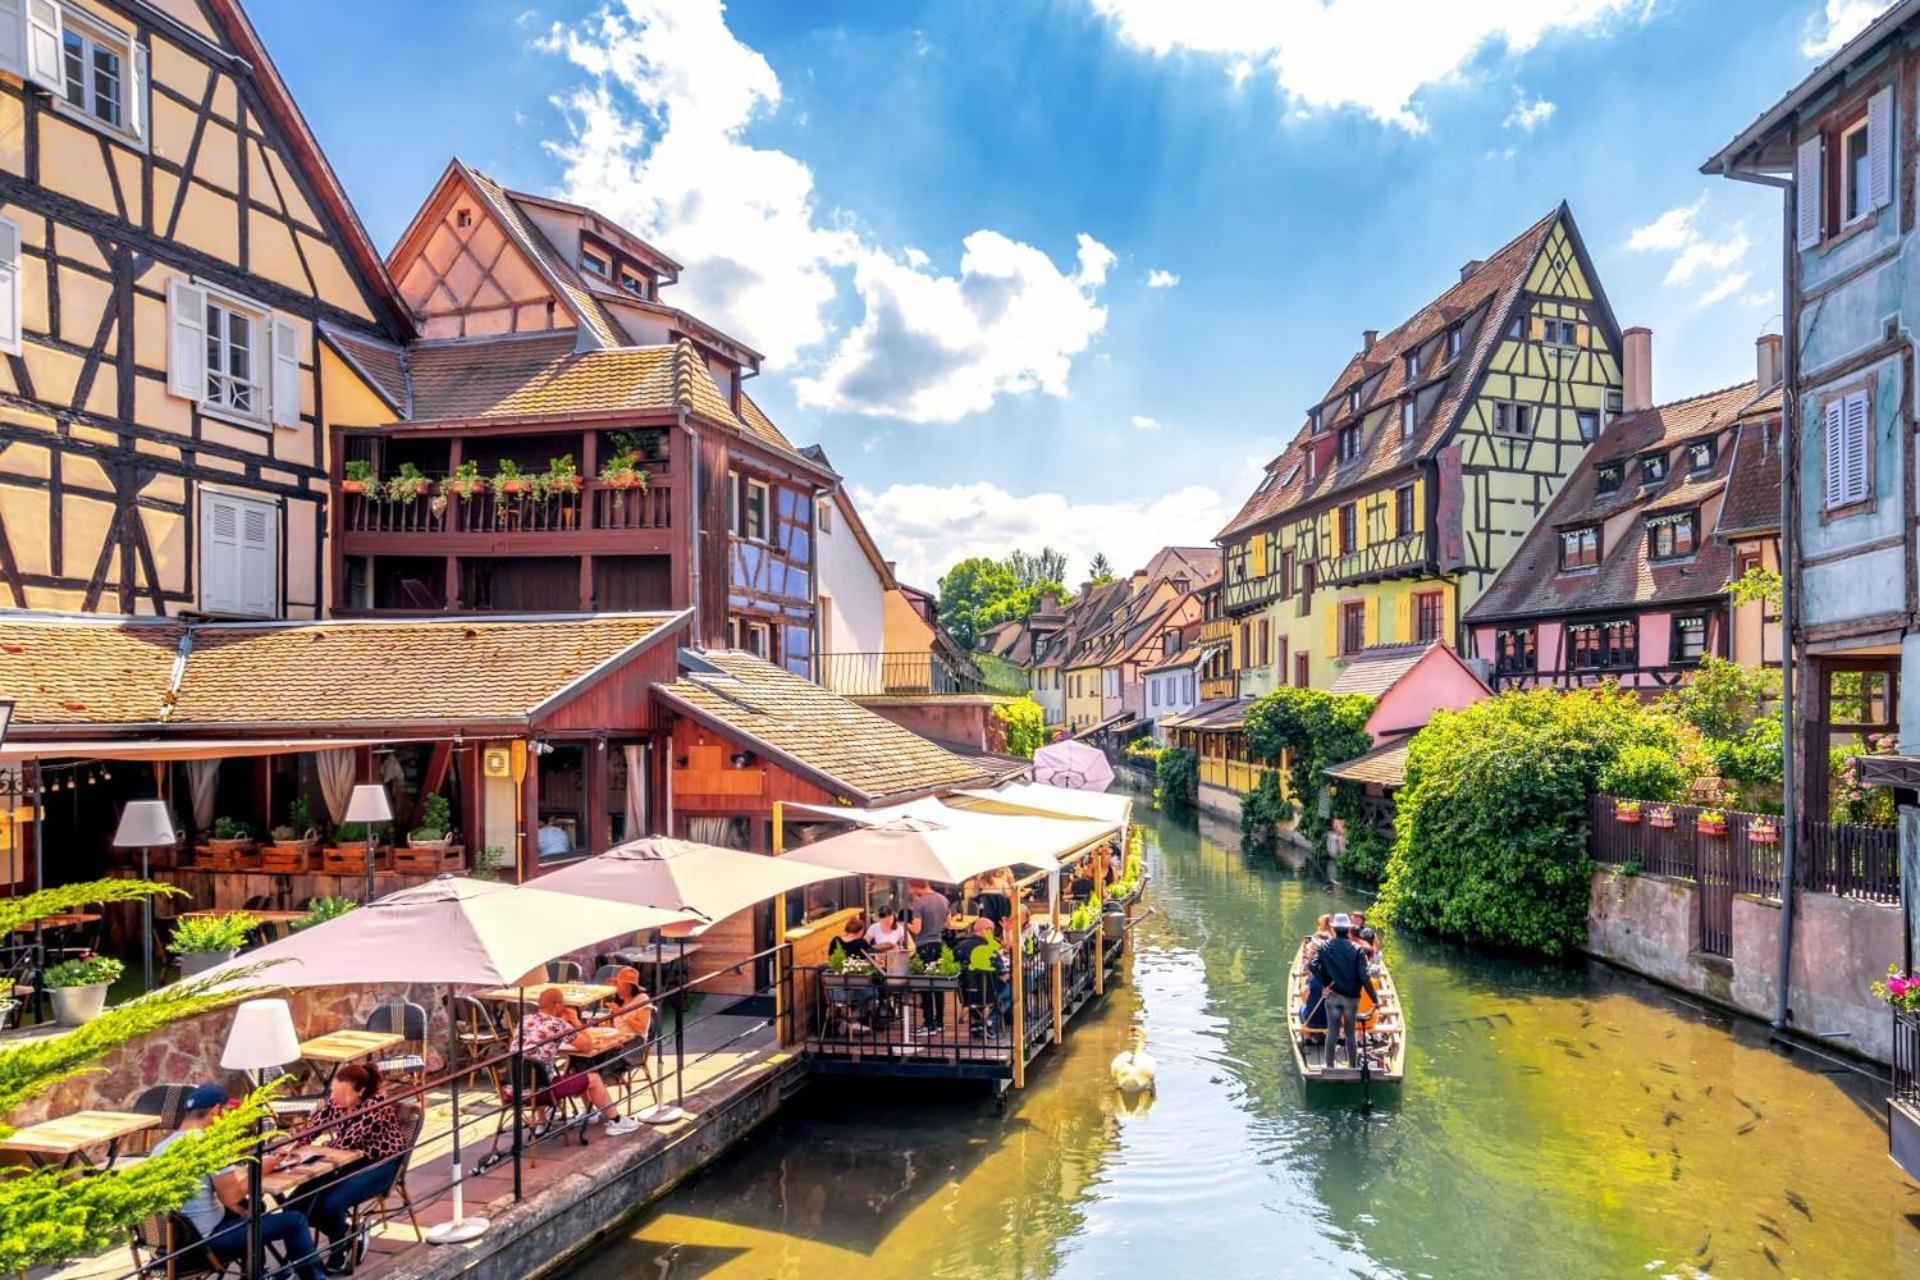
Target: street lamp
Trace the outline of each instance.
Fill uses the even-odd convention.
[[[244,1071],[257,1083],[263,1071],[300,1060],[299,1044],[287,1001],[281,997],[246,1000],[237,1007],[221,1058],[222,1068]],[[261,1162],[264,1155],[264,1139],[271,1121],[267,1118],[260,1127],[261,1147],[249,1163],[248,1267],[245,1275],[255,1278],[263,1273],[264,1251],[258,1227],[264,1199]]]
[[[114,847],[127,848],[138,847],[141,852],[141,880],[147,880],[149,871],[149,853],[151,846],[172,844],[175,836],[172,818],[164,802],[154,799],[129,801],[124,808],[113,841]],[[151,991],[154,985],[152,900],[150,895],[142,898],[144,974],[146,990]]]
[[[374,824],[390,822],[393,817],[390,801],[384,786],[377,784],[360,784],[355,786],[343,818],[344,822],[365,824],[365,868],[366,882],[364,902],[372,902],[374,895],[374,877],[375,855]]]

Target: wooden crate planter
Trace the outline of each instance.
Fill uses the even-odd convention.
[[[1616,822],[1623,825],[1638,825],[1642,819],[1642,809],[1638,803],[1616,803],[1614,810],[1614,817]]]
[[[1675,817],[1672,809],[1667,806],[1653,806],[1647,813],[1647,820],[1650,826],[1657,829],[1673,829],[1675,825]]]
[[[279,843],[271,843],[260,848],[260,871],[276,874],[301,874],[318,869],[318,843],[311,840]]]
[[[1749,824],[1747,834],[1750,844],[1775,845],[1779,843],[1779,828],[1775,822],[1757,820]]]
[[[1699,834],[1711,837],[1724,837],[1727,832],[1727,823],[1724,816],[1713,817],[1703,814],[1696,817],[1696,829]]]
[[[198,849],[198,863],[211,870],[232,872],[248,870],[258,866],[258,859],[252,856],[254,845],[251,840],[208,840]]]
[[[347,875],[365,874],[367,846],[363,843],[324,846],[321,851],[321,871],[326,874]],[[376,855],[376,869],[378,869],[378,859]]]
[[[425,844],[397,847],[392,850],[392,865],[396,872],[433,875],[445,871],[459,871],[463,865],[464,849],[451,843],[430,842]]]

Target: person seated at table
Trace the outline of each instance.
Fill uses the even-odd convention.
[[[313,1228],[330,1242],[325,1266],[330,1274],[350,1275],[353,1267],[348,1235],[349,1217],[354,1206],[384,1195],[401,1174],[412,1136],[400,1108],[387,1100],[382,1075],[373,1064],[348,1063],[338,1068],[329,1084],[327,1097],[294,1136],[296,1144],[325,1136],[330,1145],[358,1152],[364,1162],[319,1189],[301,1203]]]
[[[866,933],[866,939],[872,952],[886,952],[900,950],[907,946],[907,929],[898,919],[892,905],[880,907],[875,920]]]
[[[245,1257],[248,1246],[248,1174],[243,1164],[202,1176],[193,1193],[178,1211],[199,1235],[209,1256],[226,1267]],[[326,1280],[307,1216],[295,1210],[278,1210],[258,1215],[258,1229],[263,1245],[275,1245],[285,1251],[291,1271],[304,1280]],[[153,1157],[206,1128],[230,1103],[225,1089],[210,1083],[193,1088],[185,1102],[181,1127],[154,1147]],[[259,1160],[262,1173],[273,1173],[286,1161],[283,1153],[264,1153]],[[269,1272],[270,1276],[284,1276],[286,1269]]]
[[[653,1015],[653,1002],[642,984],[638,970],[630,966],[619,969],[613,976],[614,993],[605,1002],[604,1006],[611,1019],[611,1025],[638,1038],[644,1039],[650,1032]]]
[[[847,917],[836,940],[847,959],[864,959],[872,948],[867,938],[868,922],[864,913],[856,911]]]
[[[525,1056],[557,1073],[557,1058],[567,1052],[590,1054],[597,1051],[590,1037],[585,1034],[576,1015],[567,1008],[560,988],[550,986],[541,991],[535,1010],[528,1013],[514,1032],[513,1046],[524,1048]],[[629,1135],[642,1127],[639,1121],[621,1116],[599,1071],[576,1071],[555,1079],[539,1092],[549,1098],[564,1099],[585,1096],[601,1119],[609,1136]]]
[[[966,934],[952,944],[953,953],[964,971],[971,966],[973,952],[981,946],[998,947],[994,922],[984,916],[974,918]]]

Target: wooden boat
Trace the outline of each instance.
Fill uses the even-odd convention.
[[[1403,1081],[1407,1031],[1399,994],[1383,962],[1371,976],[1380,1000],[1370,1017],[1361,1022],[1365,1078],[1374,1083],[1397,1084]],[[1309,984],[1303,962],[1310,939],[1304,939],[1293,960],[1288,983],[1288,1024],[1295,1064],[1305,1082],[1360,1082],[1363,1078],[1362,1064],[1323,1067],[1324,1032],[1304,1027],[1301,1017]]]

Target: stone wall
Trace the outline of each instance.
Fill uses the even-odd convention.
[[[1590,887],[1587,951],[1600,959],[1761,1019],[1771,1019],[1775,1012],[1780,903],[1742,894],[1733,900],[1730,958],[1700,953],[1698,892],[1691,881],[1652,875],[1629,876],[1608,868],[1595,872]],[[1796,898],[1789,997],[1789,1026],[1800,1034],[1883,1063],[1891,1056],[1891,1019],[1885,1005],[1873,998],[1869,985],[1903,957],[1903,927],[1898,906],[1804,891]]]

